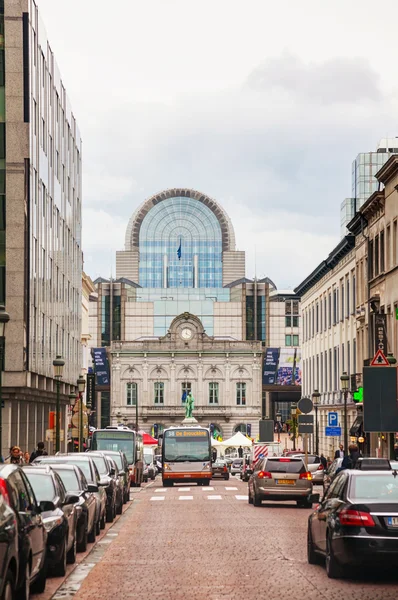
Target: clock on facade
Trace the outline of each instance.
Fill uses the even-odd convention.
[[[191,339],[193,334],[191,329],[187,328],[183,328],[181,332],[181,338],[185,340],[187,340]]]

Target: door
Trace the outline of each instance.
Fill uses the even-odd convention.
[[[327,532],[331,515],[342,503],[341,499],[347,482],[347,474],[343,472],[335,478],[317,511],[316,518],[313,519],[317,524],[316,542],[314,539],[316,545],[322,552],[326,552],[326,544]]]
[[[68,530],[67,549],[68,551],[72,546],[74,541],[76,524],[75,523],[75,509],[73,504],[65,504],[66,496],[67,492],[61,479],[56,472],[54,474],[54,480],[56,495],[59,499],[59,507],[63,512],[66,518],[68,526]]]

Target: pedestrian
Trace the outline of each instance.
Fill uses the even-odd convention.
[[[19,446],[12,446],[10,449],[10,453],[9,460],[10,464],[22,464],[22,452]]]
[[[37,450],[35,450],[31,453],[29,461],[31,463],[39,456],[44,456],[48,454],[45,448],[44,442],[38,442],[37,446]]]
[[[241,445],[238,449],[238,454],[239,458],[242,458],[243,456],[243,449]]]
[[[325,470],[327,469],[327,460],[325,456],[324,458],[323,452],[320,457],[320,461],[322,465]]]
[[[24,457],[24,462],[25,464],[29,464],[30,460],[30,454],[27,450],[24,454],[23,459]]]
[[[339,447],[339,449],[335,451],[334,459],[340,458],[344,458],[345,453],[344,452],[344,448],[343,444],[340,444]]]
[[[394,446],[394,459],[397,460],[398,460],[398,444],[397,442]]]
[[[343,457],[342,463],[340,468],[336,470],[336,475],[343,470],[347,469],[351,469],[355,468],[356,463],[359,457],[360,457],[360,453],[357,445],[352,443],[349,447],[349,454]]]
[[[215,462],[217,458],[217,451],[214,447],[212,450],[212,461]]]

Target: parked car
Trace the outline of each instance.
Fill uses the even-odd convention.
[[[237,458],[235,459],[234,459],[231,465],[230,470],[231,475],[238,474],[241,472],[243,464],[243,458]]]
[[[18,539],[18,527],[16,515],[12,509],[7,503],[2,495],[0,495],[0,597],[5,600],[12,600],[15,596],[15,588],[17,581],[19,566]]]
[[[230,470],[231,466],[235,459],[235,457],[226,456],[227,457],[224,457],[225,462],[226,460],[227,466],[230,472]]]
[[[48,567],[55,576],[65,576],[67,563],[72,564],[76,561],[76,543],[77,511],[75,505],[78,501],[78,496],[74,494],[68,494],[60,477],[49,465],[37,466],[24,466],[23,469],[32,487],[38,502],[52,502],[55,508],[42,511],[42,518],[47,534],[47,547]]]
[[[325,559],[328,578],[339,578],[352,571],[354,567],[369,568],[390,566],[395,569],[398,559],[398,481],[394,471],[365,471],[353,469],[345,469],[337,475],[317,508],[309,517],[307,540],[308,563],[313,564],[319,563]]]
[[[149,479],[154,480],[156,476],[156,468],[154,462],[154,455],[151,453],[145,453],[144,451],[144,465],[143,478],[146,483]]]
[[[260,506],[263,500],[281,501],[290,500],[296,500],[299,507],[306,508],[311,508],[312,504],[312,495],[313,487],[311,474],[306,468],[304,462],[301,458],[285,457],[274,457],[270,458],[265,458],[256,463],[254,471],[250,476],[248,486],[248,502],[256,506]]]
[[[43,523],[42,513],[55,507],[52,502],[43,502],[39,505],[31,485],[21,467],[13,464],[0,464],[0,494],[5,502],[14,512],[16,516],[18,537],[18,572],[15,588],[20,598],[29,598],[29,586],[34,592],[41,593],[45,591],[47,572],[47,560],[46,555],[47,533]]]
[[[390,460],[386,458],[366,457],[361,457],[357,459],[357,460],[353,468],[363,470],[391,470],[391,465]]]
[[[107,456],[107,461],[109,461],[114,471],[114,476],[116,483],[116,494],[115,498],[116,506],[116,514],[122,514],[124,501],[123,502],[124,494],[124,484],[123,473],[119,473],[118,467],[116,463],[112,457]]]
[[[217,460],[212,463],[212,478],[220,477],[224,479],[225,480],[229,480],[229,473],[226,461],[222,459],[215,459]]]
[[[324,472],[323,485],[323,490],[324,494],[325,494],[331,483],[336,474],[336,470],[340,468],[342,464],[343,458],[336,458],[331,464]]]
[[[123,452],[103,450],[103,454],[112,458],[115,462],[118,468],[119,472],[119,477],[123,476],[123,502],[125,503],[130,500],[130,479],[129,468],[126,456]]]
[[[308,470],[312,475],[312,479],[314,484],[323,484],[324,474],[324,468],[322,464],[319,456],[310,454],[307,457],[307,462]],[[297,454],[291,456],[293,457],[301,457],[305,462],[305,454]]]
[[[98,486],[92,483],[88,483],[81,469],[73,464],[52,463],[51,467],[61,478],[68,494],[76,494],[80,500],[75,504],[78,512],[77,530],[76,534],[77,540],[77,552],[85,552],[87,548],[87,542],[95,542],[95,534],[99,534],[100,526],[100,522],[96,520],[96,502],[94,494],[98,491]]]
[[[118,482],[115,471],[111,464],[107,459],[105,454],[101,451],[92,451],[83,454],[90,456],[94,462],[100,475],[100,480],[99,485],[105,489],[106,495],[106,518],[107,522],[112,522],[116,515],[117,510],[116,493]]]
[[[72,464],[78,466],[82,471],[85,476],[88,483],[98,486],[98,492],[93,492],[96,500],[96,525],[99,521],[101,529],[105,528],[106,520],[106,494],[105,489],[101,486],[99,486],[100,476],[97,468],[89,453],[80,454],[76,453],[67,454],[52,456],[41,456],[36,458],[32,464],[53,464],[57,463]]]

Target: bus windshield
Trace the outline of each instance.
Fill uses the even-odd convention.
[[[206,430],[182,430],[172,430],[164,432],[164,461],[169,462],[182,462],[187,461],[198,462],[210,460],[210,453],[209,432]]]
[[[135,432],[123,430],[97,430],[93,432],[91,450],[99,450],[122,451],[126,456],[128,464],[134,464],[135,460]]]

